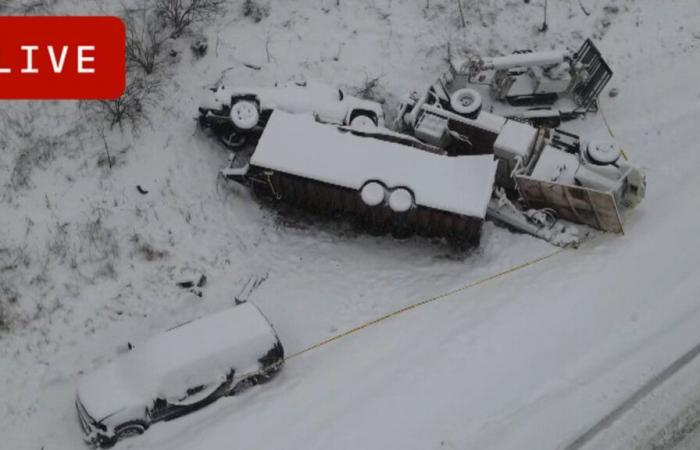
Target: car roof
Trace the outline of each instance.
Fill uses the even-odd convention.
[[[188,388],[209,384],[222,380],[233,368],[237,375],[254,372],[259,369],[261,358],[276,345],[278,339],[271,325],[254,304],[247,302],[211,315],[187,322],[155,336],[136,346],[129,352],[113,362],[110,369],[122,385],[142,399],[181,397]]]

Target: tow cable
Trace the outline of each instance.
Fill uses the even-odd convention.
[[[461,287],[417,302],[385,314],[381,316],[319,342],[304,349],[291,354],[286,357],[285,361],[292,359],[327,345],[342,338],[349,336],[374,325],[381,323],[391,318],[426,305],[432,303],[442,300],[461,292],[478,286],[526,268],[534,265],[554,257],[566,250],[565,248],[559,248],[554,252],[511,267],[498,273],[478,280]]]

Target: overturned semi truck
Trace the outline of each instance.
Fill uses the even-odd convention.
[[[319,213],[353,217],[369,231],[376,234],[389,232],[399,236],[414,234],[427,237],[443,237],[458,247],[478,245],[492,191],[497,165],[492,155],[447,156],[444,151],[422,144],[388,131],[384,134],[366,129],[320,124],[310,115],[274,110],[252,154],[239,153],[232,155],[230,165],[221,171],[225,177],[250,187],[257,194]]]
[[[561,130],[539,128],[484,111],[477,107],[467,113],[460,113],[452,107],[449,93],[440,80],[428,89],[417,101],[402,105],[398,116],[399,125],[423,142],[444,149],[451,155],[494,155],[498,163],[494,194],[487,211],[491,218],[560,245],[576,244],[579,238],[575,228],[562,224],[558,219],[587,225],[601,230],[620,233],[624,230],[620,213],[622,209],[635,207],[645,196],[646,182],[643,172],[625,159],[620,148],[613,143],[591,141]]]

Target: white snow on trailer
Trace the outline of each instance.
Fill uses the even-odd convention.
[[[492,191],[497,163],[491,155],[466,156],[452,157],[434,154],[407,146],[356,135],[349,131],[317,123],[310,115],[290,114],[278,110],[273,113],[251,159],[249,164],[352,189],[359,190],[369,181],[380,181],[389,188],[405,187],[411,190],[418,205],[484,219]]]

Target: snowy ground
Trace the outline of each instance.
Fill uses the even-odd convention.
[[[538,34],[542,1],[465,1],[468,27],[461,31],[455,2],[399,0],[324,0],[271,2],[269,16],[256,23],[240,15],[240,1],[231,1],[226,14],[201,27],[210,44],[207,56],[194,60],[184,37],[171,45],[184,51],[163,63],[165,95],[148,111],[153,123],[137,136],[108,130],[103,141],[84,110],[71,103],[6,103],[0,113],[0,339],[0,434],[5,449],[82,449],[73,403],[76,377],[124,351],[124,345],[195,316],[224,308],[250,277],[268,277],[251,298],[274,323],[289,354],[391,310],[458,287],[555,250],[542,241],[487,224],[480,248],[466,255],[454,255],[443,245],[420,239],[404,241],[358,235],[346,226],[281,216],[255,202],[246,191],[215,179],[227,155],[213,140],[195,131],[193,116],[201,90],[225,75],[244,84],[268,84],[301,74],[353,88],[381,75],[376,94],[385,100],[388,115],[405,91],[422,88],[442,70],[447,41],[459,37],[484,53],[579,44],[582,38],[593,35],[616,73],[610,87],[620,88],[619,97],[602,99],[604,112],[628,155],[647,170],[649,188],[644,204],[627,215],[625,236],[602,235],[583,246],[513,274],[395,318],[293,360],[272,383],[223,400],[191,416],[155,426],[143,436],[121,442],[117,448],[178,449],[268,448],[562,449],[661,370],[700,341],[700,241],[697,236],[700,153],[697,142],[700,119],[700,6],[696,0],[581,0],[591,15],[587,17],[576,2],[550,2],[549,32]],[[698,362],[693,362],[588,444],[588,448],[649,448],[665,429],[699,401]],[[50,1],[56,13],[114,12],[117,2]],[[176,287],[175,280],[188,269],[205,272],[209,280],[202,299]],[[599,138],[608,133],[599,115],[566,127]],[[104,158],[106,144],[116,164],[110,170]],[[243,63],[261,65],[259,72],[245,67]]]

